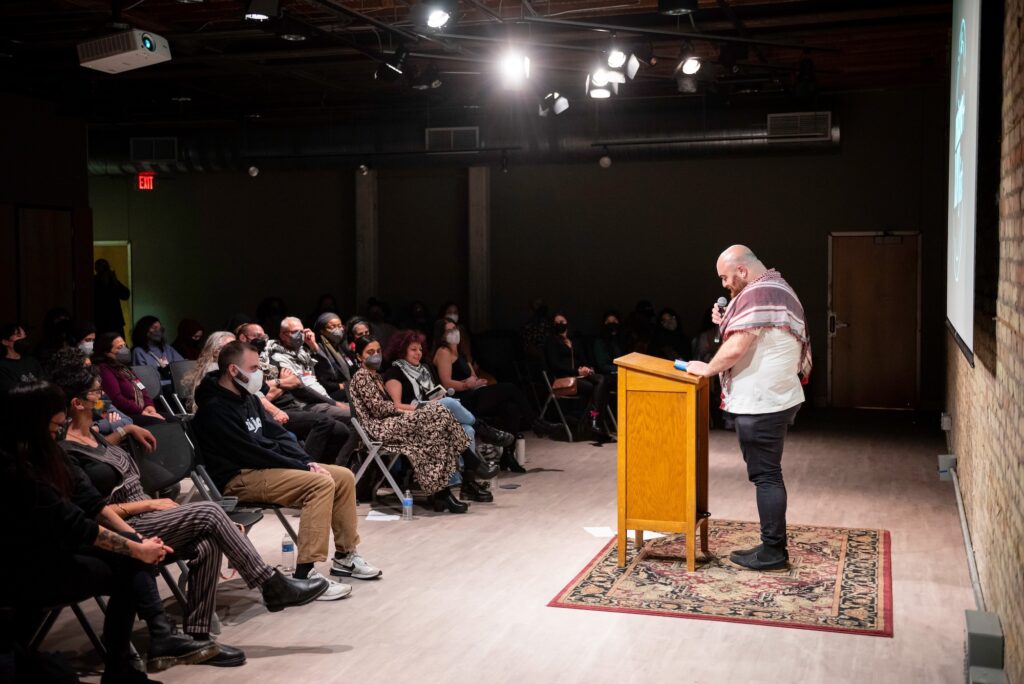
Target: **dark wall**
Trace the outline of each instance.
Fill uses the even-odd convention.
[[[318,171],[275,174],[262,173],[254,179],[244,174],[205,174],[156,179],[156,191],[138,192],[131,177],[92,177],[90,187],[97,240],[130,240],[132,249],[134,310],[136,317],[153,313],[173,331],[182,317],[196,318],[211,330],[220,329],[234,312],[253,314],[260,299],[271,294],[282,297],[295,315],[306,316],[321,293],[333,292],[343,306],[352,307],[354,198],[352,174],[346,172]]]
[[[841,152],[829,154],[706,158],[661,162],[614,163],[606,171],[595,164],[517,168],[493,175],[492,200],[494,321],[516,327],[526,318],[528,300],[543,295],[551,306],[565,309],[578,327],[595,332],[604,308],[631,309],[641,297],[678,310],[684,328],[693,335],[705,308],[723,293],[715,269],[716,257],[731,243],[747,243],[769,267],[777,267],[797,291],[808,313],[816,365],[808,398],[823,400],[826,393],[827,237],[830,231],[920,230],[923,234],[923,270],[922,398],[937,408],[942,397],[945,224],[946,94],[940,89],[863,94],[842,98],[837,112],[842,132]]]

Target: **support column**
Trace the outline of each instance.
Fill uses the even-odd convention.
[[[469,167],[468,186],[468,304],[470,320],[477,331],[487,330],[491,324],[490,241],[490,167]]]
[[[378,243],[379,229],[378,206],[378,187],[376,170],[371,170],[365,175],[357,171],[355,175],[355,288],[356,310],[360,310],[369,297],[378,295]]]

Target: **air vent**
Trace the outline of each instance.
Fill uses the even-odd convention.
[[[831,112],[826,111],[822,112],[803,112],[768,114],[767,119],[767,137],[771,140],[790,140],[794,139],[807,140],[829,140],[831,136]]]
[[[129,52],[137,48],[132,31],[124,31],[97,39],[81,43],[77,47],[80,61],[85,62],[110,56],[112,54]]]
[[[427,128],[425,132],[425,142],[427,151],[434,152],[476,152],[479,147],[479,127],[439,127],[437,128]]]
[[[130,139],[130,148],[131,162],[177,162],[177,137],[140,137]]]

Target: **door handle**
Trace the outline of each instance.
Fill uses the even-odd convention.
[[[835,336],[838,330],[849,326],[849,324],[839,319],[834,312],[830,312],[829,315],[828,331],[830,336]]]

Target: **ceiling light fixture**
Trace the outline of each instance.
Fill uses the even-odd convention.
[[[594,99],[607,99],[611,97],[612,89],[605,80],[602,85],[597,85],[593,80],[592,75],[588,73],[587,77],[585,90],[587,95]]]
[[[663,15],[676,16],[690,14],[698,9],[698,0],[658,0],[658,12]]]
[[[387,82],[392,82],[398,79],[403,73],[405,66],[405,62],[408,56],[408,50],[404,45],[400,45],[393,55],[378,66],[375,72],[375,79]]]
[[[544,117],[548,116],[552,111],[556,116],[567,110],[570,106],[567,98],[556,91],[552,91],[543,97],[539,104],[539,116]]]
[[[266,21],[279,16],[280,12],[279,0],[250,0],[249,4],[244,16],[246,20],[259,22]]]
[[[503,56],[499,64],[499,67],[503,77],[505,88],[510,89],[517,89],[521,87],[524,81],[528,80],[530,76],[530,58],[515,50],[511,50]]]

